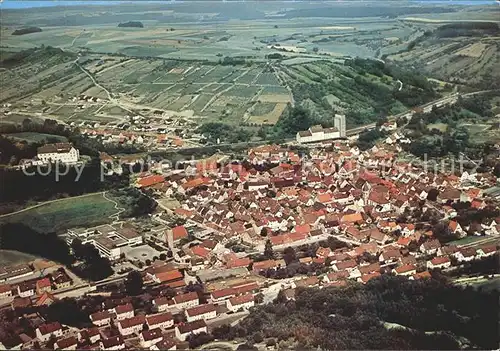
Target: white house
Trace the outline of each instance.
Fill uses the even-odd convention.
[[[101,339],[100,344],[100,349],[108,351],[112,351],[121,350],[125,348],[125,345],[122,338],[119,336],[114,336],[106,339]]]
[[[434,258],[430,261],[427,261],[427,268],[431,269],[438,268],[447,268],[451,266],[451,262],[449,258],[446,256],[440,256]]]
[[[36,330],[36,335],[37,339],[43,342],[45,342],[49,340],[52,335],[53,335],[57,338],[61,337],[63,334],[62,325],[58,322],[54,322],[50,323],[46,323],[39,326]]]
[[[481,246],[477,251],[477,256],[481,258],[484,257],[488,257],[494,255],[497,251],[496,247],[495,245],[491,245],[489,246]]]
[[[142,331],[139,337],[141,347],[147,349],[161,341],[163,338],[162,331],[158,328],[154,329],[148,330]]]
[[[188,336],[192,334],[198,334],[203,332],[207,333],[207,326],[204,320],[198,320],[196,321],[178,325],[175,328],[175,335],[177,339],[181,341],[185,341]]]
[[[464,248],[454,253],[455,258],[460,262],[468,262],[472,261],[477,258],[476,257],[477,253],[475,248]]]
[[[210,300],[212,303],[216,303],[224,301],[235,296],[236,291],[232,288],[226,288],[224,289],[216,290],[212,292],[211,291]]]
[[[163,312],[167,311],[170,305],[169,302],[170,301],[168,298],[164,297],[161,297],[153,300],[153,304],[158,312]]]
[[[116,315],[116,319],[120,321],[120,320],[129,319],[133,317],[134,317],[134,309],[132,305],[133,304],[128,303],[126,304],[117,306],[110,311],[110,312],[114,312]]]
[[[26,297],[30,297],[35,295],[35,285],[27,283],[22,283],[20,284],[19,284],[17,289],[18,293],[19,296],[24,298]]]
[[[93,324],[97,326],[102,326],[109,325],[111,321],[112,315],[110,312],[106,311],[102,311],[100,312],[96,312],[90,315],[90,319]]]
[[[241,309],[246,310],[247,310],[255,305],[254,297],[252,293],[248,293],[246,294],[230,298],[227,302],[226,306],[230,311],[235,312]]]
[[[78,149],[74,148],[72,144],[68,143],[57,143],[53,144],[47,144],[38,148],[37,151],[37,158],[45,162],[60,162],[70,164],[78,162],[80,154]]]
[[[80,341],[89,340],[87,341],[91,344],[97,343],[101,338],[101,335],[99,329],[94,327],[94,328],[85,329],[80,331],[78,334],[78,340]]]
[[[421,252],[426,254],[428,255],[435,254],[440,247],[441,247],[440,242],[436,239],[432,240],[430,240],[423,243],[419,248]]]
[[[146,316],[146,322],[150,330],[158,328],[163,329],[167,329],[173,327],[174,323],[173,315],[169,312],[165,313],[163,313],[159,314]]]
[[[185,314],[188,322],[191,322],[199,320],[206,320],[216,318],[217,315],[215,306],[212,304],[203,304],[205,305],[201,305],[187,309],[185,310]]]
[[[412,265],[413,264],[410,264],[406,265],[400,266],[392,270],[392,271],[395,275],[410,276],[414,274],[416,274],[416,266]]]
[[[151,350],[176,350],[176,344],[173,338],[162,338],[164,339],[160,341],[154,345],[151,346],[150,349]]]
[[[183,309],[198,306],[199,304],[199,298],[197,293],[195,292],[189,292],[191,293],[177,295],[173,297],[174,304],[176,308]]]
[[[125,319],[119,321],[118,324],[118,329],[120,333],[122,336],[126,336],[139,333],[143,330],[143,326],[145,321],[145,317],[143,315],[140,315]]]
[[[54,345],[54,349],[57,350],[57,349],[62,350],[76,350],[78,342],[76,338],[73,336],[70,337],[59,340],[58,339]]]

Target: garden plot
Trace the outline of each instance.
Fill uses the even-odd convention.
[[[256,84],[260,85],[264,85],[279,86],[280,84],[275,75],[271,72],[267,72],[260,74],[256,81]]]
[[[267,124],[272,125],[276,124],[285,109],[287,105],[286,103],[276,103],[271,111],[261,115],[256,115],[254,110],[248,121],[249,123],[262,124]],[[264,107],[260,110],[268,109],[270,104],[271,103],[266,103]]]
[[[247,73],[239,77],[235,82],[238,83],[247,84],[251,84],[262,71],[262,68],[253,68]]]
[[[233,68],[234,67],[228,66],[215,66],[214,70],[209,70],[205,75],[201,76],[198,80],[199,83],[205,83],[220,82],[223,78],[227,76],[232,72]]]
[[[195,113],[200,113],[201,111],[205,106],[211,99],[213,96],[214,95],[200,94],[202,95],[198,95],[198,97],[195,102],[191,104],[189,108],[195,111]]]
[[[261,89],[261,87],[257,86],[242,86],[236,85],[231,88],[231,89],[224,93],[224,95],[240,97],[250,99],[256,95]]]
[[[168,105],[166,109],[168,110],[177,111],[182,111],[184,106],[190,104],[193,98],[193,95],[185,95],[181,96],[169,105]]]

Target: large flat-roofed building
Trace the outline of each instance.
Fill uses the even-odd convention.
[[[122,248],[125,247],[139,245],[143,243],[142,235],[132,228],[118,224],[111,225],[107,224],[96,227],[84,229],[80,228],[70,229],[66,238],[68,245],[70,245],[74,239],[80,239],[83,244],[90,243],[96,247],[102,257],[106,257],[111,260],[114,260],[119,258],[122,252]]]
[[[47,144],[38,148],[37,151],[37,158],[42,161],[47,162],[60,162],[69,164],[78,162],[79,158],[79,150],[73,147],[72,143],[57,143],[53,144]]]
[[[311,127],[306,131],[301,131],[297,133],[296,137],[297,143],[306,143],[319,142],[332,139],[340,138],[340,133],[337,128],[324,128],[319,125]]]
[[[309,143],[320,142],[333,139],[344,138],[346,135],[346,126],[345,115],[335,114],[333,119],[334,121],[334,128],[324,128],[320,125],[312,126],[307,130],[298,132],[296,136],[296,141],[299,143]]]
[[[0,267],[0,282],[3,282],[29,276],[33,274],[33,271],[28,264],[20,264],[20,265],[8,266]]]

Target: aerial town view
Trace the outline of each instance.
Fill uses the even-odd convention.
[[[3,0],[0,9],[0,350],[409,350],[495,350],[500,346],[500,2],[493,0],[196,1],[31,1]]]

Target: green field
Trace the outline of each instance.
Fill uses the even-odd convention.
[[[17,139],[26,141],[29,143],[43,142],[48,140],[51,139],[56,139],[58,143],[59,142],[63,142],[68,141],[66,137],[56,135],[40,133],[24,132],[20,133],[16,133],[8,134],[9,137]]]
[[[0,266],[16,265],[19,264],[30,262],[36,259],[38,257],[16,251],[10,250],[0,250]]]
[[[0,224],[5,223],[22,223],[40,232],[62,232],[69,228],[80,226],[88,226],[92,224],[106,223],[111,221],[109,217],[118,212],[115,208],[114,204],[103,197],[101,193],[78,197],[63,199],[42,205],[26,211],[5,216],[0,218]]]

